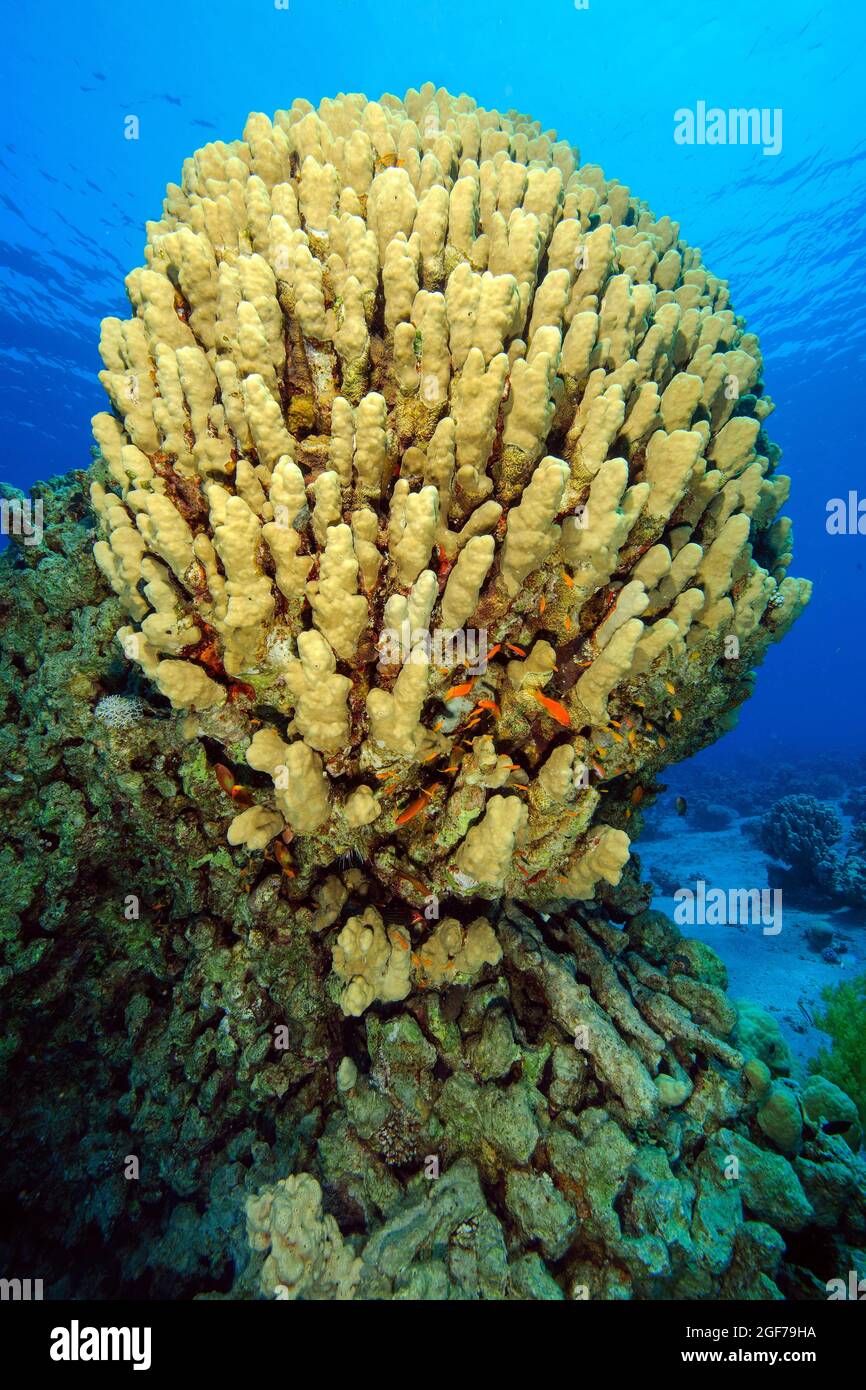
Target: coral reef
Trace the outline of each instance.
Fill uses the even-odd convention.
[[[643,912],[619,931],[586,912],[545,924],[507,902],[495,926],[505,954],[495,978],[464,995],[454,1010],[433,998],[383,1020],[367,1015],[362,1066],[326,1124],[315,1153],[315,1176],[361,1260],[356,1297],[415,1298],[765,1298],[820,1296],[824,1265],[850,1256],[866,1234],[866,1195],[854,1106],[825,1079],[779,1081],[756,1054],[740,1055],[729,1042],[738,1020],[723,992],[724,968],[708,947],[684,939],[661,913]],[[245,1297],[258,1276],[268,1282],[252,1241],[252,1261],[232,1293]],[[789,1256],[788,1249],[823,1248],[820,1270]]]
[[[145,263],[125,280],[134,316],[102,323],[103,382],[113,409],[92,422],[105,473],[91,488],[100,531],[94,557],[127,614],[117,631],[126,654],[170,703],[177,723],[229,769],[242,808],[225,829],[229,841],[284,867],[288,897],[303,903],[339,856],[355,855],[380,882],[420,908],[427,897],[517,897],[543,907],[588,899],[619,880],[639,818],[631,809],[662,767],[730,728],[768,643],[782,636],[808,599],[809,583],[790,578],[791,524],[778,516],[789,486],[763,428],[773,405],[764,393],[759,342],[730,307],[728,288],[679,237],[679,228],[526,116],[488,111],[430,87],[374,102],[356,94],[249,118],[241,141],[209,143],[189,160],[148,230]]]
[[[809,587],[786,577],[791,545],[756,342],[678,229],[535,124],[426,89],[376,103],[352,96],[249,120],[243,141],[211,144],[191,159],[148,233],[147,264],[127,278],[134,317],[103,326],[104,382],[114,409],[94,421],[98,448],[90,472],[44,486],[45,544],[0,555],[0,711],[2,844],[3,1142],[4,1264],[42,1271],[51,1296],[438,1299],[825,1298],[827,1279],[864,1263],[866,1181],[853,1114],[830,1074],[798,1084],[765,1018],[729,1002],[723,963],[653,910],[631,847],[660,770],[723,734],[751,689],[750,670],[796,617]]]
[[[848,842],[843,844],[844,828],[842,820],[834,807],[809,795],[795,794],[779,800],[755,825],[755,840],[773,859],[786,866],[782,876],[784,884],[801,898],[823,902],[840,900],[854,906],[862,906],[866,901],[866,831],[861,823],[856,825]]]
[[[214,840],[221,797],[198,740],[185,741],[146,682],[134,684],[113,643],[118,601],[103,595],[90,552],[81,475],[46,490],[46,547],[0,557],[0,602],[8,625],[0,682],[8,776],[0,785],[8,855],[4,908],[3,1199],[17,1214],[4,1235],[5,1262],[41,1268],[52,1296],[223,1297],[488,1298],[825,1297],[825,1280],[857,1264],[866,1226],[866,1183],[844,1095],[826,1081],[792,1082],[763,1015],[728,1003],[724,966],[705,945],[683,938],[664,915],[646,910],[628,873],[605,905],[549,915],[494,904],[483,920],[466,911],[434,922],[423,982],[401,1000],[344,1015],[328,939],[371,908],[392,928],[415,929],[409,906],[382,902],[356,865],[329,876],[309,904],[290,903],[276,867],[257,886],[247,878],[247,851]]]
[[[767,854],[787,867],[786,881],[793,885],[831,895],[837,863],[836,846],[843,836],[843,823],[833,807],[806,794],[795,794],[778,801],[762,818],[757,831],[757,841]]]

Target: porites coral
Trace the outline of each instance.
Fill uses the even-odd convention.
[[[679,237],[679,228],[525,115],[486,110],[431,86],[374,102],[356,94],[249,118],[242,140],[209,143],[188,160],[147,233],[145,263],[126,278],[133,317],[104,320],[100,345],[111,411],[93,419],[105,475],[91,490],[101,532],[95,559],[130,616],[119,634],[126,652],[187,722],[188,733],[242,749],[274,782],[257,790],[270,830],[293,832],[293,891],[303,895],[338,856],[355,852],[394,892],[523,897],[544,905],[617,880],[635,826],[629,796],[669,761],[719,736],[751,689],[744,676],[801,611],[810,586],[788,577],[790,524],[777,516],[789,489],[763,427],[770,410],[757,340],[731,308],[728,288]],[[264,731],[271,738],[266,765],[257,757]]]

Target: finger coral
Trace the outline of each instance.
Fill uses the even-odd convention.
[[[665,764],[720,736],[752,689],[747,674],[802,610],[810,585],[789,577],[791,526],[779,513],[790,488],[763,428],[773,405],[764,393],[759,342],[731,308],[728,287],[679,236],[679,228],[525,115],[489,111],[431,87],[375,102],[356,94],[249,118],[242,140],[209,143],[188,160],[147,233],[145,263],[126,278],[133,316],[103,321],[101,378],[113,409],[92,422],[105,470],[91,492],[101,531],[94,558],[129,615],[119,634],[124,650],[185,721],[184,729],[262,774],[228,838],[256,853],[285,829],[293,840],[285,892],[302,899],[339,856],[356,855],[389,890],[419,905],[426,895],[522,898],[539,906],[592,895],[618,880],[641,817],[630,808]]]

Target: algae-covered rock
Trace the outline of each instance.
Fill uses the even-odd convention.
[[[529,1162],[540,1136],[538,1116],[543,1099],[538,1091],[527,1083],[519,1081],[501,1089],[494,1085],[479,1085],[467,1074],[448,1077],[441,1090],[436,1106],[436,1114],[444,1129],[444,1144],[449,1153],[470,1153],[490,1171],[497,1171],[502,1163],[523,1165]]]
[[[771,1088],[768,1095],[764,1097],[755,1117],[761,1130],[783,1153],[792,1154],[798,1152],[802,1141],[803,1125],[801,1104],[797,1094],[790,1088],[776,1083]]]
[[[803,1110],[811,1122],[823,1128],[832,1128],[834,1132],[841,1133],[855,1153],[860,1149],[862,1134],[857,1107],[853,1100],[840,1088],[820,1075],[814,1075],[807,1080],[802,1093]]]
[[[774,1075],[788,1076],[792,1068],[791,1054],[777,1021],[767,1011],[751,1001],[736,1000],[737,1018],[733,1041],[747,1057],[756,1057],[766,1065]]]
[[[480,1036],[471,1040],[467,1049],[472,1069],[481,1082],[500,1079],[508,1074],[513,1066],[522,1056],[520,1048],[515,1041],[509,1016],[502,1010],[491,1010],[485,1017]]]
[[[509,1284],[510,1294],[513,1299],[528,1301],[562,1301],[566,1296],[550,1273],[540,1255],[533,1251],[522,1256],[511,1265],[509,1272]]]
[[[509,1211],[525,1241],[539,1243],[542,1252],[548,1259],[557,1260],[565,1253],[575,1232],[577,1223],[574,1210],[555,1187],[548,1174],[513,1171],[506,1177],[505,1200]]]
[[[745,1137],[723,1128],[714,1138],[713,1149],[720,1165],[741,1193],[744,1206],[757,1218],[785,1231],[800,1231],[814,1214],[792,1165],[782,1156],[759,1148]]]

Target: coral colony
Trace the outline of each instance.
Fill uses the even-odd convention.
[[[96,751],[90,856],[107,863],[119,815],[155,889],[120,927],[116,877],[112,933],[131,960],[109,970],[131,1038],[148,1038],[140,1063],[119,1043],[126,1148],[143,1155],[141,1187],[175,1194],[171,1227],[147,1253],[122,1255],[150,1290],[212,1288],[234,1259],[236,1297],[827,1297],[808,1251],[836,1241],[840,1270],[866,1214],[856,1108],[829,1080],[795,1084],[766,1014],[737,1015],[720,958],[652,910],[630,852],[662,770],[731,729],[768,646],[783,637],[809,598],[809,583],[789,576],[791,535],[757,339],[731,307],[728,289],[664,217],[526,116],[489,111],[429,86],[399,98],[350,95],[249,118],[241,141],[210,143],[188,159],[148,232],[144,265],[126,277],[132,317],[104,320],[100,345],[111,410],[94,417],[95,562],[116,598],[91,576],[89,723],[51,729]],[[228,1206],[248,1232],[215,1238]],[[177,1069],[170,1098],[146,1058]],[[155,986],[169,968],[176,983],[168,1002]],[[61,647],[84,640],[67,616]]]
[[[119,635],[126,652],[186,719],[189,736],[207,738],[274,783],[231,821],[228,840],[259,852],[288,831],[296,896],[313,893],[340,854],[354,852],[372,877],[411,900],[413,877],[438,896],[515,897],[543,906],[591,898],[599,879],[615,885],[629,854],[627,801],[747,693],[746,673],[800,612],[810,586],[788,577],[790,525],[777,515],[789,488],[762,427],[773,406],[762,393],[759,345],[729,307],[727,289],[678,238],[678,230],[525,118],[504,119],[441,95],[430,123],[426,97],[370,104],[355,96],[248,120],[244,143],[210,145],[189,160],[148,233],[146,264],[126,277],[134,318],[102,322],[103,383],[116,411],[93,420],[110,484],[91,489],[102,532],[94,557],[129,614]],[[468,627],[486,632],[486,669],[473,676],[442,637]],[[353,944],[338,969],[350,981],[367,973]],[[378,933],[374,975],[396,949]],[[409,993],[409,954],[403,950],[397,995]],[[726,635],[737,636],[737,660],[719,660]],[[384,663],[399,631],[412,634],[394,660]],[[329,897],[346,894],[332,876]]]

